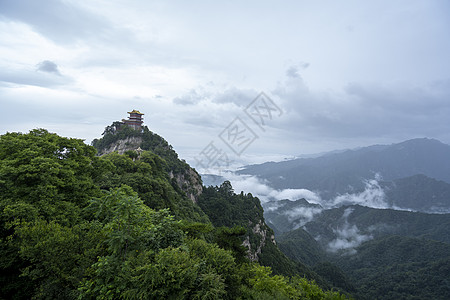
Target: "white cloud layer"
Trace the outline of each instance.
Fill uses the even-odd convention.
[[[355,254],[356,252],[355,248],[364,242],[374,238],[370,235],[366,234],[362,234],[356,225],[350,225],[348,222],[348,216],[354,211],[350,208],[347,208],[344,212],[342,218],[344,223],[332,231],[336,234],[336,238],[329,242],[327,245],[329,251],[332,252],[344,251],[348,254]]]
[[[230,181],[235,191],[239,193],[240,191],[249,192],[258,197],[264,203],[275,200],[283,200],[285,199],[293,201],[304,198],[308,203],[318,204],[327,209],[347,205],[359,205],[374,208],[389,208],[400,209],[397,207],[391,207],[386,200],[386,196],[383,189],[378,182],[381,178],[377,173],[373,179],[365,180],[365,187],[364,191],[355,193],[347,193],[343,195],[339,195],[331,199],[323,199],[319,196],[320,191],[311,191],[307,189],[291,189],[277,190],[270,187],[267,183],[255,176],[249,175],[238,175],[233,172],[228,171],[224,171],[217,174],[223,176],[223,178]],[[292,214],[295,215],[294,211]]]
[[[320,214],[323,210],[323,208],[313,207],[299,207],[292,210],[286,212],[285,214],[288,218],[289,221],[293,223],[293,229],[296,229],[304,225],[312,220],[315,216]]]
[[[365,190],[360,193],[355,193],[351,194],[347,193],[336,197],[331,201],[330,206],[354,205],[355,204],[375,208],[390,208],[390,207],[386,200],[386,196],[384,190],[381,188],[376,179],[372,179],[370,180],[366,180],[365,185]]]

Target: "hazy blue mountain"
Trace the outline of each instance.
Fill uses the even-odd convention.
[[[418,174],[409,177],[397,179],[390,182],[382,182],[381,185],[386,195],[386,199],[389,205],[395,207],[412,209],[413,210],[425,212],[435,212],[446,213],[450,212],[450,184],[446,182],[428,177],[422,174]]]
[[[365,186],[364,180],[371,179],[378,173],[384,181],[391,181],[419,174],[438,180],[450,183],[450,146],[433,139],[421,138],[406,141],[401,143],[389,145],[378,145],[325,155],[315,158],[304,158],[280,162],[268,162],[263,164],[247,166],[237,173],[255,175],[268,181],[269,185],[276,189],[295,188],[304,188],[319,192],[323,199],[330,199],[339,194],[352,193],[364,190]]]
[[[225,177],[219,175],[209,174],[201,174],[201,176],[203,183],[204,186],[220,186],[223,182],[227,180]]]

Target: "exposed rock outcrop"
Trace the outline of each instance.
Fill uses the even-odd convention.
[[[177,185],[181,190],[185,192],[188,197],[194,202],[196,203],[198,198],[201,194],[203,189],[202,185],[202,181],[200,175],[191,168],[190,168],[184,173],[179,173],[175,174],[171,171],[169,175],[171,179],[174,178]]]
[[[169,176],[172,180],[174,178],[177,185],[182,191],[186,193],[187,197],[193,201],[193,202],[197,202],[198,197],[202,194],[202,181],[200,175],[196,171],[189,167],[185,170],[179,171],[175,173],[171,169],[169,172]],[[118,140],[99,152],[98,155],[103,155],[114,152],[118,152],[118,154],[123,154],[127,151],[134,151],[141,147],[143,141],[143,137],[127,137],[127,138]]]
[[[98,153],[99,156],[114,152],[118,152],[119,154],[123,154],[127,151],[132,150],[137,150],[140,146],[142,142],[142,138],[140,137],[127,137],[127,138],[119,140],[115,142],[105,149]]]
[[[253,243],[253,247],[250,239],[250,235],[246,236],[245,240],[243,242],[243,246],[248,247],[248,256],[251,261],[258,261],[263,248],[266,244],[266,240],[270,240],[276,246],[275,238],[272,233],[269,238],[269,231],[267,226],[263,220],[259,220],[259,222],[255,224],[251,231],[256,238],[256,243]]]

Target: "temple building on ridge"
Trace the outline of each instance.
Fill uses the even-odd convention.
[[[142,118],[143,113],[139,112],[139,111],[134,109],[130,112],[127,113],[131,115],[128,118],[128,120],[124,119],[122,119],[122,122],[126,125],[136,130],[141,130],[143,121]]]

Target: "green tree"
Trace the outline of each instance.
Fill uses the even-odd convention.
[[[68,224],[73,223],[79,215],[78,207],[84,207],[92,196],[98,195],[99,189],[94,182],[103,170],[101,160],[95,156],[95,150],[78,139],[64,138],[43,129],[36,129],[27,134],[15,133],[8,133],[0,137],[0,200],[2,210],[9,205],[15,205],[20,202],[28,203],[38,210],[41,216],[48,219],[57,219],[61,222]]]
[[[88,268],[95,262],[98,255],[102,255],[106,250],[104,244],[102,243],[105,239],[105,232],[102,226],[97,222],[84,222],[70,227],[61,225],[53,221],[49,222],[42,220],[38,220],[31,222],[25,222],[16,227],[16,236],[21,245],[19,251],[21,258],[29,262],[28,266],[23,269],[21,275],[34,283],[35,289],[32,294],[33,298],[44,299],[67,299],[76,298],[78,294],[77,289]]]
[[[116,299],[123,293],[133,288],[131,275],[137,267],[152,260],[152,256],[160,250],[169,247],[176,247],[182,244],[184,235],[180,229],[179,222],[169,215],[168,210],[155,211],[148,207],[143,202],[129,186],[123,186],[104,193],[103,197],[93,199],[86,209],[88,215],[102,223],[105,236],[104,243],[107,248],[106,254],[98,257],[97,262],[93,263],[87,275],[83,281],[80,291],[82,297],[97,297],[111,299]]]
[[[215,235],[215,241],[221,248],[226,249],[232,251],[235,258],[238,262],[248,262],[247,253],[248,249],[242,245],[242,240],[247,231],[244,227],[240,226],[235,226],[231,228],[225,226],[216,228]]]
[[[100,195],[100,188],[96,185],[96,181],[105,171],[107,167],[101,159],[95,156],[95,150],[78,139],[64,138],[43,129],[34,129],[27,134],[17,133],[10,133],[0,136],[0,255],[3,259],[0,265],[0,281],[2,285],[0,297],[11,298],[20,298],[23,293],[33,288],[32,283],[19,277],[20,269],[28,267],[30,263],[24,260],[19,254],[19,243],[13,238],[16,226],[22,221],[47,220],[66,226],[71,226],[81,222],[81,211],[91,197]]]

